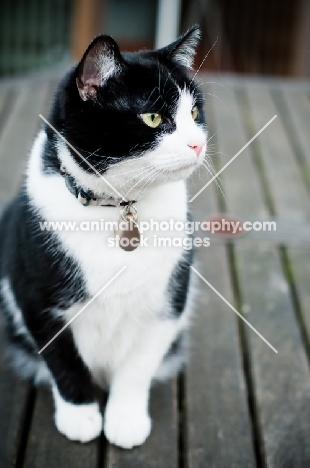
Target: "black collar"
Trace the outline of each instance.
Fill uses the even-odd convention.
[[[105,206],[110,207],[127,206],[137,202],[135,200],[125,201],[121,200],[120,198],[116,199],[112,197],[108,196],[99,198],[95,197],[94,193],[90,190],[85,191],[82,187],[80,187],[72,176],[66,172],[66,170],[62,165],[60,168],[60,174],[64,177],[66,185],[68,189],[77,199],[83,206],[87,206],[91,205],[96,206]]]

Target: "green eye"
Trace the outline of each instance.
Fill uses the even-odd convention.
[[[191,113],[193,120],[196,120],[198,118],[199,112],[198,107],[196,106],[194,106],[191,111]]]
[[[162,121],[162,117],[161,114],[157,113],[147,113],[143,114],[140,114],[141,119],[142,119],[145,124],[152,128],[155,128],[159,126]]]

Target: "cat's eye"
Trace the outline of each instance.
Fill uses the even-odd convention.
[[[157,113],[145,113],[140,115],[141,118],[145,124],[152,128],[156,128],[157,127],[161,124],[162,120],[162,118],[161,114]]]
[[[196,106],[194,106],[191,111],[191,113],[193,120],[196,120],[198,118],[199,112],[198,107]]]

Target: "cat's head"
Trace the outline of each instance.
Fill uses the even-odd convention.
[[[143,50],[135,53],[120,53],[117,43],[110,37],[105,35],[97,36],[89,46],[79,64],[74,68],[60,87],[55,108],[52,114],[53,123],[63,135],[87,160],[98,171],[119,191],[126,197],[136,198],[143,194],[145,188],[164,183],[184,179],[188,176],[202,163],[206,149],[206,131],[203,110],[203,97],[193,80],[188,75],[188,70],[192,64],[199,35],[199,28],[195,26],[174,42],[164,48],[152,51]],[[75,152],[58,139],[59,157],[66,168],[83,188],[93,190],[98,196],[102,193],[116,195]]]

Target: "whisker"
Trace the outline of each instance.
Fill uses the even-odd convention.
[[[146,174],[129,189],[125,195],[125,198],[127,198],[127,197],[132,190],[143,180],[153,171],[155,170],[151,167],[147,173],[148,174]]]
[[[156,92],[156,88],[159,92],[159,88],[158,87],[154,87],[147,100],[146,101],[145,106],[147,104],[152,95],[155,90]]]
[[[146,181],[143,185],[139,190],[136,195],[136,199],[144,188],[146,186],[147,186],[146,189],[156,178],[158,174],[159,176],[159,172],[160,171],[156,170],[152,173],[150,173],[150,174]]]
[[[232,89],[230,89],[220,83],[216,82],[208,82],[208,81],[201,83],[200,82],[203,78],[203,76],[200,80],[196,81],[197,86],[199,87],[204,85],[205,84],[215,84],[221,87],[230,92],[232,92]]]
[[[224,187],[222,181],[218,176],[214,181],[218,190],[219,190],[225,201],[228,207],[229,207],[229,204],[226,196],[224,192]],[[213,178],[217,173],[210,160],[209,161],[207,158],[206,163],[202,163],[202,165],[209,173]]]
[[[144,170],[139,174],[137,174],[133,176],[128,179],[124,180],[124,182],[120,187],[120,189],[126,185],[133,179],[136,177],[139,177],[139,179],[134,186],[138,184],[141,179],[141,176],[143,176],[142,178],[149,173],[151,169],[149,168],[144,168]],[[126,195],[125,196],[126,198]]]

